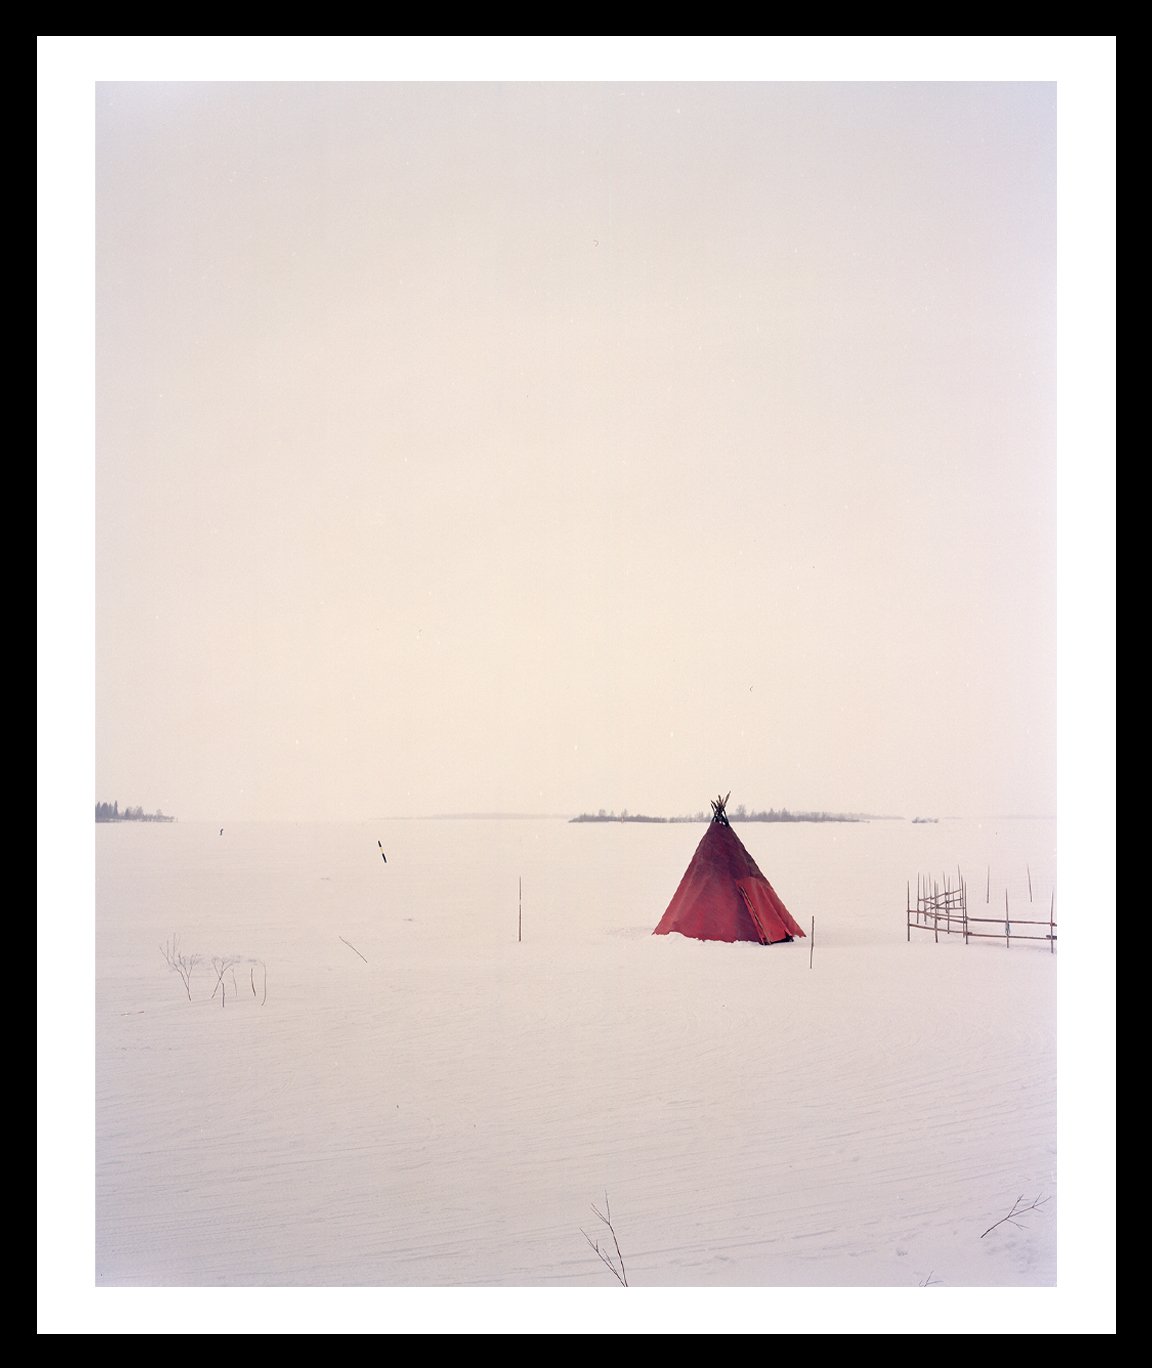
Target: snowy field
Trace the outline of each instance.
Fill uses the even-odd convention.
[[[1007,896],[1017,916],[1047,916],[1055,879],[1055,822],[1034,820],[734,825],[753,856],[813,940],[768,947],[651,936],[704,829],[703,825],[574,825],[558,819],[442,820],[330,825],[113,824],[96,829],[96,1285],[107,1287],[616,1287],[584,1235],[612,1244],[590,1207],[608,1201],[629,1287],[1043,1287],[1057,1282],[1056,956],[1044,946],[905,934],[905,884],[918,874],[966,873],[971,915],[984,915],[988,866],[993,913]],[[160,952],[173,936],[196,963],[187,992]],[[1042,1208],[983,1235],[1022,1195]],[[212,957],[234,959],[218,990]],[[523,943],[518,943],[518,880],[523,879]]]

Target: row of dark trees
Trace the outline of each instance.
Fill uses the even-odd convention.
[[[641,814],[630,814],[626,808],[618,814],[601,809],[596,815],[583,813],[571,819],[572,822],[629,822],[652,823],[664,823],[673,819],[649,816]]]
[[[96,822],[119,821],[162,821],[169,822],[176,819],[165,815],[158,809],[152,814],[145,813],[142,806],[128,807],[121,813],[117,800],[112,803],[98,802],[95,806],[95,818]]]
[[[731,821],[766,822],[854,822],[862,819],[856,815],[809,811],[793,812],[787,809],[749,810],[742,803],[726,814]],[[701,811],[693,815],[668,819],[674,822],[702,822],[710,819]]]
[[[792,812],[786,809],[750,810],[741,804],[727,814],[731,821],[764,822],[845,822],[862,820],[858,816],[823,812]],[[597,814],[582,813],[570,820],[574,822],[621,822],[682,823],[705,822],[712,819],[701,810],[693,814],[667,818],[633,814],[624,809],[619,814],[600,809]]]

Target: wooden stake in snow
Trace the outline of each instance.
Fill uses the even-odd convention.
[[[810,958],[810,970],[812,967],[812,963],[814,951],[814,914],[811,920]]]
[[[1029,898],[1031,903],[1033,900],[1032,887],[1030,875],[1030,867],[1026,864],[1026,869],[1028,877]]]

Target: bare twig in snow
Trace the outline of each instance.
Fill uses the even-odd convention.
[[[212,958],[212,965],[217,974],[216,983],[210,1000],[215,998],[217,989],[221,992],[221,1002],[223,1007],[226,994],[224,982],[224,976],[233,966],[237,961],[237,956]]]
[[[255,982],[254,972],[257,964],[261,965],[263,977],[263,998],[259,1000],[262,1007],[267,1000],[267,972],[265,962],[259,959],[254,959],[250,961],[250,986],[254,1000],[258,998]]]
[[[177,936],[173,935],[170,941],[160,947],[162,955],[170,969],[178,973],[183,981],[188,998],[191,1002],[190,983],[191,974],[196,964],[200,962],[200,956],[196,955],[189,956],[179,950]]]
[[[941,1285],[941,1280],[937,1280],[933,1278],[934,1270],[929,1273],[927,1277],[918,1284],[918,1286],[923,1287]]]
[[[982,1238],[1002,1224],[1008,1223],[1020,1229],[1025,1229],[1016,1218],[1028,1212],[1037,1211],[1052,1198],[1048,1197],[1038,1197],[1026,1205],[1022,1205],[1024,1198],[1022,1193],[1016,1200],[1008,1214],[988,1228],[979,1238]]]
[[[362,954],[359,950],[344,938],[340,935],[339,939],[350,948],[366,963],[368,963],[367,959]]]
[[[615,1262],[611,1254],[601,1249],[599,1243],[595,1241],[581,1228],[581,1232],[593,1250],[622,1286],[628,1286],[624,1262],[612,1220],[607,1193],[605,1193],[604,1205],[605,1211],[601,1211],[592,1203],[592,1209],[595,1215],[607,1226],[615,1248]]]

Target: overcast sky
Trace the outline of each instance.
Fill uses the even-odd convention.
[[[1056,811],[1056,86],[1052,83],[102,83],[96,86],[96,795],[193,819],[332,818],[461,811],[695,810],[719,789],[750,805],[934,815]]]

